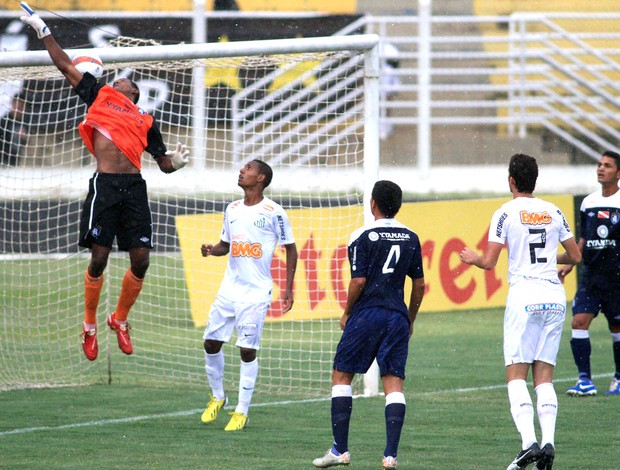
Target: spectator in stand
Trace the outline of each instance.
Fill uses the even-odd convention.
[[[388,120],[388,101],[398,94],[398,88],[402,84],[397,72],[399,65],[399,50],[391,43],[385,42],[380,46],[381,56],[381,64],[380,87],[381,100],[380,121],[380,137],[382,140],[388,138],[394,132],[394,127]]]
[[[24,149],[28,139],[28,129],[23,120],[24,119],[25,103],[23,99],[19,97],[14,97],[11,103],[11,108],[7,114],[0,119],[0,164],[8,166],[17,166],[22,158]]]

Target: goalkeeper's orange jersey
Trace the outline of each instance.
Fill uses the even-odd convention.
[[[110,86],[104,85],[98,92],[97,97],[89,108],[86,116],[78,127],[80,135],[90,152],[94,155],[93,130],[96,129],[113,142],[135,167],[141,170],[141,157],[148,144],[147,137],[154,120],[152,116],[142,112],[130,99]]]

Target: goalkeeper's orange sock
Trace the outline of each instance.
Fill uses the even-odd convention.
[[[126,322],[128,315],[131,308],[137,299],[142,289],[144,278],[139,278],[134,275],[130,269],[128,269],[123,279],[121,292],[115,312],[114,317],[117,322]]]
[[[85,279],[85,308],[84,321],[85,325],[92,325],[92,327],[96,327],[97,318],[96,317],[97,309],[100,297],[100,293],[102,288],[104,277],[102,274],[99,278],[92,277],[86,270]]]

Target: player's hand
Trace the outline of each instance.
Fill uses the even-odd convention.
[[[341,315],[340,324],[341,330],[344,331],[346,324],[349,318],[349,316],[347,313],[343,313],[342,317]]]
[[[563,265],[558,268],[558,277],[561,282],[564,283],[566,275],[567,275],[572,271],[573,267],[573,265]]]
[[[285,290],[283,294],[283,313],[286,313],[292,309],[294,301],[292,291],[289,290]]]
[[[177,142],[177,146],[175,151],[167,151],[166,154],[170,159],[174,170],[180,169],[187,165],[189,161],[189,150],[186,145],[181,142]]]
[[[468,247],[466,247],[459,253],[459,257],[462,262],[470,265],[473,264],[478,255]]]
[[[51,32],[46,24],[34,10],[25,2],[21,2],[20,6],[28,15],[21,16],[20,20],[31,27],[36,30],[38,38],[41,39],[51,34]]]
[[[211,244],[203,244],[201,247],[201,252],[203,257],[207,257],[212,254],[211,253],[213,248],[213,245]]]

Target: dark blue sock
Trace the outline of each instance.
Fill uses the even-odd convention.
[[[348,450],[348,442],[349,426],[352,409],[352,397],[332,397],[331,404],[332,429],[334,440],[334,449],[342,454]]]
[[[620,342],[613,342],[613,353],[615,365],[615,375],[614,375],[617,380],[620,380]]]
[[[580,379],[586,379],[591,380],[591,369],[590,365],[591,345],[589,338],[571,338],[570,342],[574,360],[578,370]]]
[[[406,411],[406,405],[402,403],[391,403],[385,407],[386,433],[386,447],[384,452],[384,456],[392,456],[396,458],[399,443],[405,415]]]

